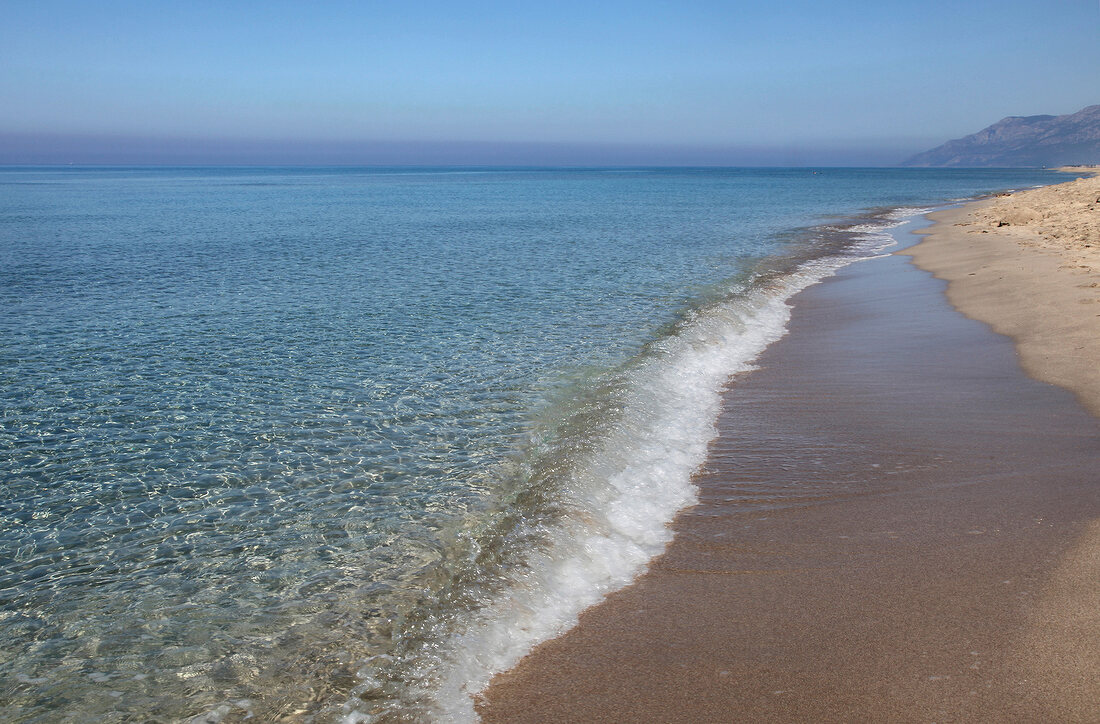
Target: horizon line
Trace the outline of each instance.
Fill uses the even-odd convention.
[[[226,165],[249,166],[336,165],[345,166],[388,165],[528,166],[721,167],[896,166],[931,144],[913,139],[889,141],[800,141],[744,144],[720,143],[580,141],[315,139],[244,139],[217,137],[131,136],[112,134],[0,132],[0,165]]]

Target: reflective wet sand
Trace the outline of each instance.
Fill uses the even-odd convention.
[[[1072,653],[1059,649],[1076,620],[1059,604],[1061,588],[1082,572],[1075,543],[1100,514],[1100,425],[1064,390],[1029,379],[1020,369],[1011,342],[951,309],[941,284],[896,255],[858,264],[798,296],[789,336],[767,350],[757,370],[732,381],[708,464],[697,477],[702,501],[675,520],[676,539],[643,578],[584,613],[577,629],[538,648],[514,670],[495,678],[480,708],[484,721],[997,721],[1006,719],[1087,721],[1096,716],[1095,680],[1081,675],[1079,665],[1100,655],[1086,637]]]

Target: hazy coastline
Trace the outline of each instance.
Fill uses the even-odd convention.
[[[342,724],[612,722],[1100,721],[1100,113],[1097,3],[848,3],[479,3],[329,3],[322,12],[303,4],[185,3],[165,5],[48,0],[7,4],[0,38],[0,490],[0,723]]]
[[[624,599],[658,590],[646,622],[612,618],[643,658],[602,665],[585,684],[638,695],[622,705],[642,719],[672,714],[718,720],[732,692],[747,717],[767,702],[742,699],[753,686],[773,686],[752,664],[778,628],[821,640],[814,657],[844,646],[846,600],[921,598],[874,583],[957,554],[937,539],[944,527],[911,528],[929,514],[922,500],[955,481],[1007,476],[1007,487],[1032,501],[1031,478],[1073,492],[1077,471],[1095,463],[1094,421],[1019,372],[1008,341],[950,310],[937,283],[886,249],[931,202],[1051,182],[1048,171],[867,169],[571,170],[396,170],[322,169],[5,170],[9,207],[23,214],[10,229],[6,317],[15,366],[6,389],[9,456],[3,470],[18,524],[4,528],[7,544],[22,551],[7,569],[8,605],[26,625],[9,627],[3,711],[20,721],[49,721],[78,708],[82,715],[335,721],[470,720],[477,691],[543,641],[503,682],[558,646],[592,632],[588,622]],[[1034,577],[1074,542],[1088,496],[1040,497],[1038,509],[997,488],[991,497],[1009,516],[1023,555],[974,574]],[[677,679],[665,705],[651,701],[680,663],[697,672],[710,661],[722,691]],[[958,515],[986,516],[987,499],[935,501],[970,531],[1004,528]],[[608,716],[604,694],[557,699],[590,720]],[[1012,441],[1036,419],[1055,418],[1056,439]],[[1059,607],[1083,570],[1073,564],[1042,604]],[[890,547],[902,528],[917,536],[924,556],[912,561]],[[834,589],[853,576],[852,554],[875,570],[855,593]],[[815,703],[850,696],[848,685],[817,680]],[[857,679],[882,665],[853,649],[845,665]],[[1016,606],[1007,607],[982,630],[1019,631]],[[963,622],[943,620],[908,635],[932,637]],[[497,686],[488,688],[486,718],[502,716]],[[570,660],[537,687],[585,669]],[[794,637],[783,665],[808,665]],[[1040,532],[1025,523],[1036,516],[1066,525]],[[858,526],[889,518],[899,525],[868,533]],[[803,607],[806,586],[832,599]],[[1055,658],[1057,638],[1034,629]],[[581,653],[599,663],[607,641]],[[1000,460],[991,474],[977,448]],[[90,648],[110,638],[113,658]],[[823,566],[841,576],[806,579]],[[91,574],[71,561],[97,561]],[[815,660],[821,676],[837,666]],[[562,213],[547,220],[547,199]]]
[[[1039,206],[1041,200],[1093,194],[1094,180],[1080,180],[937,212],[921,246],[901,251],[951,280],[950,301],[975,318],[955,279],[1007,283],[971,297],[998,311],[993,328],[1031,317],[1031,329],[1054,328],[1029,341],[1013,334],[1027,373],[1073,390],[1092,416],[1061,390],[1029,380],[1019,368],[1012,343],[949,309],[941,286],[895,256],[855,265],[796,297],[789,336],[767,349],[756,372],[736,377],[726,394],[718,436],[699,475],[700,504],[677,517],[673,543],[638,581],[582,614],[578,628],[539,647],[513,670],[495,678],[479,708],[485,721],[604,721],[628,719],[667,721],[913,719],[1088,721],[1097,693],[1095,566],[1100,552],[1096,399],[1095,316],[1091,232]],[[1060,237],[1042,236],[1021,221],[1014,237],[994,236],[1004,218],[1046,221]],[[1020,198],[1037,211],[1019,214]]]

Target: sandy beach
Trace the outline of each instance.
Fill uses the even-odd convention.
[[[478,706],[485,722],[571,721],[1097,721],[1100,696],[1100,569],[1100,425],[1094,413],[1099,409],[1096,203],[1100,181],[1090,179],[983,201],[934,215],[936,223],[919,246],[903,251],[950,286],[896,254],[856,264],[796,297],[789,335],[766,351],[757,370],[731,380],[708,461],[696,478],[701,502],[675,519],[673,543],[639,580],[583,613],[577,628],[538,647],[514,669],[496,677]],[[901,230],[903,247],[916,240]]]
[[[1012,338],[1022,365],[1031,376],[1070,389],[1093,415],[1100,416],[1100,167],[1069,167],[1061,171],[1093,174],[1071,182],[1001,196],[931,215],[937,223],[921,232],[926,240],[906,251],[919,266],[948,282],[947,295],[953,305],[968,316],[988,323],[993,329]],[[1100,719],[1100,584],[1100,521],[1093,521],[1054,570],[1017,654],[1021,661],[1030,661],[1031,680],[1053,711],[1089,713]]]
[[[990,324],[996,331],[1015,339],[1023,366],[1034,377],[1073,390],[1093,413],[1100,416],[1100,176],[1095,175],[1070,182],[996,197],[930,215],[937,223],[923,232],[926,241],[907,251],[919,266],[949,282],[947,292],[950,302],[966,315]]]

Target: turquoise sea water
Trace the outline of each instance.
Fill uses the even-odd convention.
[[[891,224],[916,209],[991,191],[1064,179],[1044,171],[885,169],[457,169],[5,168],[0,173],[0,716],[12,722],[405,721],[470,719],[470,696],[536,642],[566,629],[581,608],[628,581],[667,541],[666,521],[694,498],[689,476],[705,455],[723,382],[783,332],[789,295],[846,262],[881,248]]]

